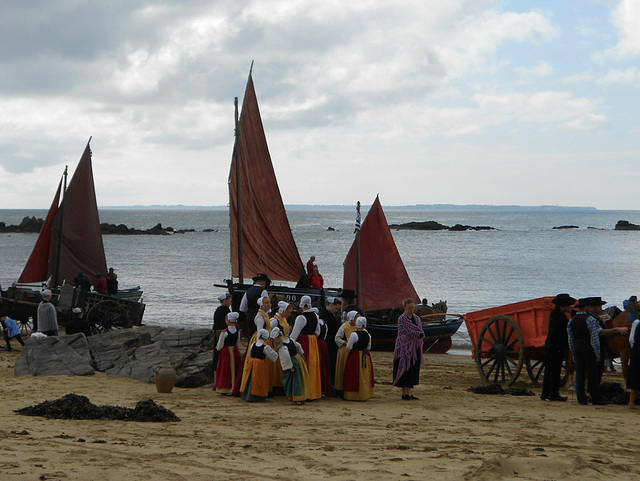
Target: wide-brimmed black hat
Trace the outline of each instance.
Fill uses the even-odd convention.
[[[561,293],[556,296],[552,301],[555,305],[559,307],[564,306],[569,306],[573,305],[577,302],[579,302],[577,300],[566,293]]]
[[[339,294],[339,297],[344,298],[351,299],[355,299],[357,296],[355,290],[347,289],[342,289]]]
[[[582,307],[592,305],[596,305],[601,306],[607,303],[607,302],[602,300],[601,297],[588,297],[584,298],[580,298],[578,302],[578,306]]]
[[[271,281],[267,275],[263,273],[259,273],[254,277],[251,279],[255,282],[261,281],[265,281],[267,286],[269,286],[271,282]]]

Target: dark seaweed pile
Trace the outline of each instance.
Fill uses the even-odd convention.
[[[508,388],[504,389],[501,385],[493,383],[495,384],[491,384],[474,387],[470,387],[466,390],[478,394],[487,394],[502,395],[506,394],[518,396],[532,396],[536,394],[531,391],[524,388]]]
[[[69,419],[116,420],[146,422],[168,422],[181,420],[173,412],[157,404],[151,399],[139,401],[134,409],[117,406],[98,406],[91,403],[87,397],[75,394],[68,394],[59,399],[50,401],[45,401],[39,404],[19,409],[14,412],[18,414],[32,416],[40,416],[51,419]]]

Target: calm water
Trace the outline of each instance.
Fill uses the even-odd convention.
[[[462,224],[492,226],[496,231],[439,232],[393,231],[396,243],[418,293],[431,301],[448,300],[449,312],[462,314],[480,309],[563,292],[580,297],[596,295],[618,306],[631,295],[639,295],[638,287],[640,232],[613,231],[616,221],[623,219],[640,225],[640,211],[570,213],[488,212],[452,212],[385,209],[388,223],[434,220],[446,225]],[[101,221],[147,229],[159,223],[178,229],[218,229],[210,234],[201,232],[167,236],[103,236],[108,266],[116,269],[122,287],[139,286],[143,287],[146,306],[144,322],[148,324],[208,326],[217,304],[216,297],[222,290],[212,285],[230,276],[228,213],[224,210],[100,210]],[[353,239],[354,212],[346,210],[322,211],[288,210],[289,219],[303,262],[313,254],[328,287],[341,287],[343,261]],[[18,278],[36,240],[36,234],[0,234],[0,284],[6,287]],[[26,214],[44,218],[46,211],[0,210],[0,221],[17,225]],[[553,226],[578,225],[579,229],[554,231]],[[464,328],[457,339],[461,342],[465,336]],[[326,231],[330,225],[337,231]]]

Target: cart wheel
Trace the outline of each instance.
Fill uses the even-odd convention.
[[[22,319],[16,319],[16,322],[20,330],[21,336],[25,337],[25,338],[30,335],[33,331],[34,329],[33,322],[30,318],[26,320]]]
[[[533,383],[537,384],[543,379],[544,375],[545,368],[545,364],[543,359],[532,359],[528,357],[525,360],[525,366],[530,379]]]
[[[480,330],[476,344],[475,361],[481,375],[487,383],[513,384],[517,378],[521,370],[524,358],[524,343],[520,328],[510,317],[503,315],[496,315],[488,320]]]
[[[87,315],[87,321],[90,325],[94,325],[98,332],[106,332],[115,329],[121,329],[128,326],[128,318],[127,311],[120,305],[116,302],[111,300],[106,300],[97,303],[91,307]]]

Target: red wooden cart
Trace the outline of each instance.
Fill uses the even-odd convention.
[[[468,313],[463,317],[472,343],[472,354],[482,378],[488,383],[513,384],[518,377],[524,364],[532,382],[538,382],[544,370],[544,346],[548,331],[549,315],[555,306],[552,301],[555,297],[543,297]]]

